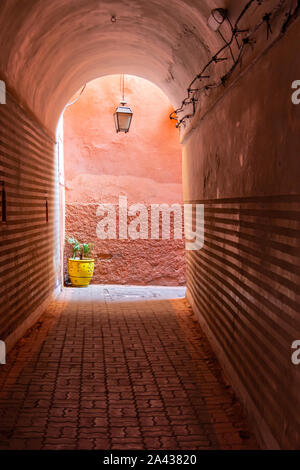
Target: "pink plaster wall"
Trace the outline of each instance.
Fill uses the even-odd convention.
[[[181,285],[185,283],[184,240],[131,240],[101,241],[96,238],[96,225],[100,219],[96,217],[97,203],[117,203],[119,195],[126,195],[129,203],[143,203],[148,206],[152,203],[182,203],[181,168],[181,151],[178,132],[173,122],[167,117],[172,110],[169,100],[160,89],[148,81],[137,77],[125,76],[125,96],[134,114],[129,134],[116,133],[113,118],[113,114],[120,100],[120,75],[114,75],[101,78],[89,83],[78,102],[67,108],[64,114],[64,142],[66,205],[66,234],[75,236],[81,241],[91,241],[95,243],[94,256],[96,261],[93,282],[102,283]],[[66,256],[70,255],[67,247]]]

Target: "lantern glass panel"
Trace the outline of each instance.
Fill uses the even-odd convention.
[[[131,115],[127,113],[118,113],[119,129],[122,130],[127,131],[129,128],[131,119]]]
[[[131,122],[133,113],[129,107],[121,106],[119,106],[116,111],[114,115],[115,120],[116,130],[118,132],[128,132],[130,127]]]

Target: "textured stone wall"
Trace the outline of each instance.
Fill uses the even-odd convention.
[[[95,269],[92,282],[96,284],[106,283],[115,284],[150,285],[185,285],[185,263],[184,240],[169,240],[97,240],[96,236],[90,234],[96,234],[96,227],[101,218],[96,215],[97,204],[68,204],[66,212],[66,226],[69,233],[74,234],[76,238],[80,240],[89,239],[94,243],[93,256],[95,260]],[[67,265],[67,259],[71,254],[71,248],[65,247],[65,273]],[[128,224],[134,218],[128,217]],[[150,207],[148,209],[150,222]],[[116,205],[116,212],[118,215],[118,209]]]
[[[185,284],[184,240],[99,240],[96,235],[96,226],[100,219],[96,217],[97,204],[102,203],[118,204],[118,195],[127,196],[128,204],[143,203],[149,208],[151,203],[182,203],[181,168],[181,149],[178,131],[168,117],[172,109],[168,99],[154,84],[137,77],[125,76],[125,96],[134,114],[129,134],[116,133],[113,118],[113,114],[121,98],[120,91],[120,75],[100,78],[89,83],[79,100],[64,112],[64,142],[66,217],[66,235],[73,235],[81,241],[90,241],[94,243],[95,272],[92,283],[179,285]],[[70,248],[66,245],[65,272],[67,271],[67,258],[70,254]]]

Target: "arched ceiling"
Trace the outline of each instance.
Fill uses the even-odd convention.
[[[200,68],[220,43],[219,36],[207,28],[207,19],[212,8],[219,7],[231,8],[232,13],[245,1],[180,0],[2,0],[0,12],[0,73],[7,83],[48,129],[54,132],[58,118],[65,104],[82,84],[99,76],[118,73],[126,73],[140,76],[154,82],[167,94],[175,107],[184,96],[187,85]],[[110,21],[113,14],[116,18],[116,22]]]

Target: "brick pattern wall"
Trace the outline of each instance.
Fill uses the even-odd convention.
[[[300,327],[299,309],[300,277],[299,262],[300,196],[290,196],[241,198],[220,200],[200,201],[205,203],[205,240],[203,249],[197,252],[186,252],[187,268],[188,298],[201,319],[201,323],[205,322],[209,336],[220,352],[223,365],[230,363],[245,391],[250,396],[263,419],[267,421],[275,436],[281,436],[283,448],[298,448],[300,435],[300,418],[294,409],[299,409],[300,403],[299,395],[300,375],[290,359],[291,343],[299,337]],[[285,427],[285,435],[281,433]]]
[[[58,282],[57,258],[55,246],[57,245],[58,228],[55,216],[58,202],[54,189],[55,174],[54,143],[34,120],[26,115],[23,109],[18,106],[12,97],[7,95],[7,104],[0,107],[0,258],[0,339],[4,339],[26,320],[26,319],[53,291]],[[6,222],[3,213],[6,207]]]
[[[230,382],[241,399],[263,448],[299,449],[300,427],[299,405],[300,367],[291,362],[293,341],[300,339],[300,281],[300,259],[299,131],[300,105],[296,106],[291,101],[291,84],[300,71],[298,62],[294,62],[295,46],[300,41],[299,18],[285,35],[275,42],[228,88],[220,100],[211,107],[207,102],[207,110],[202,106],[203,117],[190,135],[185,137],[183,156],[184,201],[202,201],[205,205],[205,244],[201,251],[187,253],[187,275],[188,299],[197,313],[202,327],[206,331]]]

